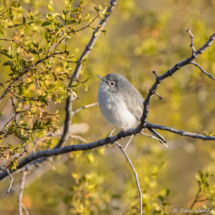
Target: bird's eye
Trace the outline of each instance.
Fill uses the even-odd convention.
[[[113,86],[115,85],[115,82],[114,83],[113,81],[109,83]]]

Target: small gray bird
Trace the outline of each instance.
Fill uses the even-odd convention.
[[[136,127],[140,121],[143,111],[143,102],[144,100],[138,90],[134,87],[132,85],[126,78],[118,74],[113,73],[107,75],[104,77],[97,75],[101,80],[99,87],[98,96],[97,95],[99,107],[102,114],[105,118],[108,123],[113,125],[117,128],[127,129]],[[166,143],[165,139],[156,131],[154,129],[148,128],[149,131],[162,142]]]

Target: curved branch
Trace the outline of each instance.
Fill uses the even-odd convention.
[[[192,53],[192,56],[185,60],[178,63],[173,67],[161,76],[157,76],[155,72],[153,72],[156,76],[156,80],[155,82],[149,91],[149,92],[146,97],[143,104],[144,105],[144,109],[143,114],[140,120],[144,124],[146,123],[149,112],[149,107],[152,96],[155,94],[158,87],[163,80],[170,76],[171,76],[178,70],[184,66],[189,64],[193,62],[194,58],[195,59],[207,49],[212,43],[215,39],[215,32],[204,45],[198,50],[196,52]]]
[[[76,145],[66,146],[62,148],[57,148],[50,150],[48,150],[40,151],[29,156],[23,159],[19,164],[14,172],[22,168],[28,164],[32,162],[33,164],[33,162],[37,163],[37,159],[41,158],[46,160],[48,156],[49,157],[58,155],[63,154],[74,151],[84,151],[93,149],[98,147],[103,146],[109,143],[114,143],[119,140],[125,137],[137,134],[144,128],[150,127],[151,128],[159,129],[164,130],[184,136],[186,136],[200,139],[205,140],[215,140],[215,137],[211,136],[205,136],[178,130],[173,128],[159,125],[156,125],[146,122],[146,124],[144,127],[141,122],[136,128],[129,129],[127,130],[123,130],[117,134],[116,135],[107,137],[103,139],[97,140],[97,141],[86,144],[80,144]],[[8,176],[8,173],[4,172],[3,171],[0,175],[0,180],[1,180],[7,176]]]

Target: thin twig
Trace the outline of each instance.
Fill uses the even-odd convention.
[[[30,215],[29,214],[27,210],[23,204],[22,205],[23,209],[26,215]]]
[[[187,29],[187,31],[190,35],[191,41],[190,47],[192,48],[192,54],[196,55],[195,54],[195,51],[194,44],[193,40],[194,36],[190,30],[191,29]]]
[[[82,29],[75,30],[73,31],[78,32],[82,30],[83,30],[88,27],[92,27],[90,26],[99,16],[98,14],[89,24],[84,27],[80,28]]]
[[[215,78],[208,73],[201,67],[195,62],[193,61],[190,63],[192,64],[199,68],[201,71],[202,72],[208,76],[210,78],[214,80],[215,80]]]
[[[185,215],[191,214],[190,213],[190,212],[194,206],[198,201],[199,196],[201,192],[201,187],[199,187],[199,189],[196,195],[194,200],[191,205],[188,211]]]
[[[7,192],[8,193],[9,193],[12,187],[13,180],[14,180],[9,171],[6,169],[0,166],[0,170],[4,170],[9,177],[10,177],[10,181],[9,186]]]
[[[148,133],[141,132],[139,133],[150,138],[158,140],[161,144],[163,144],[167,147],[169,146],[158,138],[152,135],[146,134]]]
[[[73,115],[74,114],[78,112],[83,109],[86,109],[90,107],[97,106],[98,105],[98,101],[97,103],[93,103],[88,105],[86,105],[80,108],[73,111]]]
[[[75,135],[69,135],[69,137],[71,137],[73,139],[77,139],[85,143],[88,143],[86,140],[79,136]]]
[[[34,153],[36,152],[36,148],[38,144],[38,143],[43,141],[47,138],[55,137],[60,136],[63,134],[60,132],[57,133],[50,133],[46,135],[45,135],[39,139],[35,142],[33,151]],[[78,139],[84,143],[87,143],[87,141],[81,137],[76,135],[69,134],[69,137],[73,139]]]
[[[125,147],[125,152],[130,143],[134,135],[132,134],[129,139]]]
[[[140,215],[142,215],[142,194],[140,186],[138,179],[138,177],[134,167],[131,161],[126,153],[125,149],[118,143],[116,141],[115,143],[124,154],[133,171],[136,181],[136,184],[138,188],[140,201]]]
[[[27,210],[25,208],[22,202],[23,192],[25,184],[25,180],[27,172],[27,171],[24,170],[22,175],[22,179],[21,180],[19,193],[18,198],[18,207],[19,215],[20,215],[24,214],[22,213],[22,209],[24,209],[27,213],[28,214]]]

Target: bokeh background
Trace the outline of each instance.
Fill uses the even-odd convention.
[[[80,88],[79,100],[74,101],[74,109],[97,101],[97,95],[99,80],[96,75],[104,76],[109,73],[119,73],[126,77],[141,93],[144,98],[155,80],[152,70],[156,71],[159,76],[179,62],[191,56],[190,37],[185,31],[189,28],[194,35],[194,45],[196,49],[200,48],[214,32],[215,21],[214,16],[215,4],[213,0],[186,1],[170,0],[142,1],[133,0],[119,1],[106,26],[108,36],[101,35],[89,56],[81,73],[80,80],[90,79],[88,83],[89,89],[87,93]],[[33,172],[28,174],[23,197],[23,203],[31,215],[60,214],[138,214],[138,192],[132,171],[121,151],[116,147],[109,148],[103,147],[91,151],[83,152],[75,152],[54,158],[54,167],[49,163]],[[189,208],[198,190],[196,179],[199,170],[215,172],[215,153],[213,141],[204,141],[180,136],[164,131],[159,131],[166,140],[169,147],[167,148],[155,140],[139,135],[133,139],[127,151],[138,175],[142,191],[145,214],[153,214],[153,210],[162,208],[162,202],[157,195],[165,195],[167,188],[171,192],[167,198],[171,205],[166,205],[166,212],[172,213],[173,208]],[[209,132],[214,129],[215,109],[215,85],[213,81],[192,65],[188,65],[167,79],[159,86],[157,93],[163,97],[160,101],[155,95],[151,102],[148,122],[173,127],[177,129],[200,134]],[[80,128],[77,134],[81,136],[89,142],[104,138],[111,131],[112,127],[107,125],[97,106],[78,112],[73,119],[74,124],[84,123],[85,129],[80,134]],[[8,178],[0,183],[0,213],[9,215],[18,214],[17,198],[21,175],[16,173],[14,183],[15,190],[7,195],[6,190],[9,182]],[[87,28],[66,41],[71,52],[78,58],[91,37],[92,29]],[[214,44],[197,59],[198,64],[215,77],[215,46]],[[36,1],[21,0],[23,11],[29,9],[47,14],[48,0]],[[83,8],[83,14],[91,13],[91,17],[96,16],[95,6],[104,2],[90,0]],[[64,103],[60,104],[50,103],[48,110],[54,112],[59,109],[60,115],[59,127],[63,126],[64,114]],[[1,111],[7,108],[7,114],[1,119],[0,124],[10,117],[12,109],[6,100],[0,107]],[[61,14],[65,6],[63,1],[53,0],[54,11]],[[0,64],[0,82],[7,80],[8,71]],[[71,140],[66,144],[76,144],[81,141]],[[197,204],[197,207],[202,207],[205,202]],[[11,38],[15,33],[10,29]],[[56,144],[56,138],[51,144]],[[92,25],[97,26],[98,21]],[[125,144],[126,139],[120,143]],[[78,5],[78,0],[73,3]],[[10,143],[15,143],[11,138]],[[206,203],[210,206],[210,202]]]

